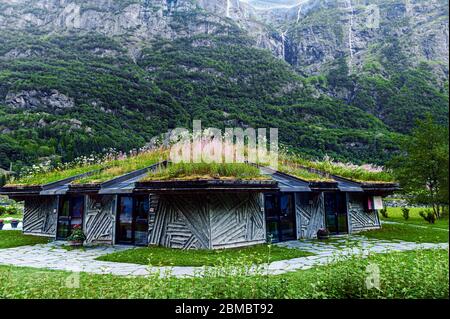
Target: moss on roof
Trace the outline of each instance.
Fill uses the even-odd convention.
[[[174,164],[170,163],[164,168],[151,172],[149,172],[147,176],[141,180],[141,182],[154,181],[196,180],[218,180],[267,180],[271,178],[261,174],[259,168],[248,164],[240,163],[178,163]]]

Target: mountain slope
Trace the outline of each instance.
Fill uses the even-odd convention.
[[[336,49],[337,55],[319,62],[313,60],[309,63],[297,58],[305,52],[293,50],[304,40],[303,30],[319,28],[323,21],[311,15],[316,11],[328,15],[327,9],[308,2],[311,20],[285,17],[281,25],[276,18],[268,21],[267,11],[236,0],[191,1],[187,0],[146,0],[88,1],[26,0],[0,1],[0,152],[0,166],[8,167],[11,160],[17,168],[47,158],[66,161],[111,147],[124,150],[142,146],[154,136],[177,126],[189,126],[193,119],[201,119],[204,126],[228,127],[232,126],[279,127],[281,142],[306,155],[321,157],[326,154],[341,160],[382,163],[397,149],[394,131],[408,132],[409,120],[431,110],[442,120],[448,119],[448,108],[443,103],[448,100],[448,92],[442,88],[448,77],[439,75],[436,69],[445,67],[445,61],[436,68],[428,68],[432,63],[416,64],[404,68],[394,60],[396,51],[377,50],[372,59],[364,59],[362,66],[350,66],[345,49]],[[325,30],[321,42],[309,41],[311,47],[328,40]],[[281,37],[280,29],[288,25],[290,30]],[[408,61],[399,55],[398,62]],[[334,28],[331,22],[324,30]]]

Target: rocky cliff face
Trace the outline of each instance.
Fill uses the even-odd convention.
[[[383,163],[396,147],[395,134],[408,134],[415,120],[430,112],[442,123],[448,123],[448,0],[0,0],[0,143],[0,164],[9,165],[9,161],[31,163],[41,157],[59,154],[65,161],[110,147],[126,150],[141,146],[152,137],[175,126],[185,126],[195,118],[217,128],[226,125],[264,127],[280,127],[281,141],[312,156],[328,155],[338,158]]]
[[[126,36],[131,52],[135,52],[141,42],[158,37],[171,39],[202,34],[226,34],[237,29],[247,32],[259,47],[269,49],[275,55],[285,60],[306,75],[318,74],[327,70],[330,63],[336,58],[345,57],[351,72],[360,72],[365,64],[385,46],[387,36],[399,40],[400,49],[414,65],[423,60],[437,62],[448,68],[449,33],[448,26],[448,0],[356,0],[283,0],[279,1],[241,0],[89,0],[85,1],[69,0],[0,0],[0,28],[17,29],[37,28],[43,32],[98,32],[107,36]],[[10,55],[18,54],[10,51]]]
[[[248,4],[235,0],[126,0],[122,1],[102,0],[89,0],[85,1],[67,0],[17,0],[9,1],[0,0],[0,28],[22,30],[33,28],[47,33],[56,32],[97,32],[110,37],[126,37],[131,53],[135,52],[142,42],[157,38],[174,39],[182,37],[189,37],[201,34],[227,34],[239,28],[250,31],[257,46],[268,49],[277,54],[280,50],[280,44],[276,36],[270,32],[267,26],[257,21],[252,9]]]

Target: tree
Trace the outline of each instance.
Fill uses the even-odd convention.
[[[427,115],[425,119],[421,121],[416,121],[416,125],[412,132],[412,136],[408,137],[400,143],[402,151],[401,155],[395,157],[389,164],[392,169],[404,192],[411,196],[411,200],[416,203],[431,205],[434,213],[438,219],[441,217],[442,210],[444,206],[448,206],[449,196],[449,182],[448,178],[449,168],[449,153],[448,126],[436,124],[431,115]]]

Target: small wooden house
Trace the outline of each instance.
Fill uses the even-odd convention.
[[[346,234],[380,227],[377,209],[381,208],[382,198],[399,188],[395,183],[370,183],[358,182],[328,174],[325,181],[308,181],[286,173],[261,168],[261,177],[253,179],[213,178],[189,180],[145,180],[145,176],[165,163],[158,163],[100,183],[73,183],[89,173],[42,185],[7,185],[0,189],[0,193],[18,201],[24,201],[23,233],[46,236],[59,240],[66,240],[74,226],[80,225],[87,237],[86,244],[99,244],[159,245],[176,248],[218,249],[263,243],[270,240],[274,242],[316,237],[318,229],[327,228],[331,234]]]

